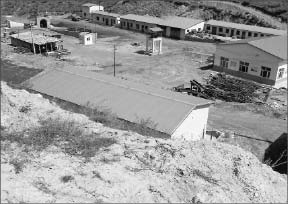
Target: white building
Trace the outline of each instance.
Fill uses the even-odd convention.
[[[91,17],[90,20],[94,23],[110,26],[112,26],[116,25],[116,26],[120,24],[120,15],[115,13],[110,13],[103,11],[96,11],[93,13],[91,13]]]
[[[236,37],[240,39],[243,39],[255,37],[276,36],[283,35],[287,34],[287,31],[257,26],[248,25],[236,23],[226,22],[224,21],[210,20],[205,23],[205,25],[204,30],[214,35],[217,35],[225,37]]]
[[[79,35],[79,39],[81,44],[86,45],[90,45],[95,44],[95,43],[97,39],[97,35],[96,33],[82,32]]]
[[[287,35],[282,36],[278,36],[257,38],[253,38],[226,43],[217,45],[215,54],[214,65],[215,70],[221,71],[240,77],[256,81],[257,82],[274,86],[275,87],[287,87]]]
[[[134,123],[141,123],[142,120],[148,120],[156,125],[152,129],[167,134],[173,139],[199,140],[205,138],[210,101],[200,98],[167,90],[159,89],[142,84],[124,80],[106,75],[99,74],[77,69],[69,71],[53,69],[53,70],[37,76],[28,81],[32,90],[62,99],[79,105],[84,106],[88,103],[93,107],[102,107],[109,110],[119,118]]]
[[[146,15],[142,16],[140,15],[130,14],[126,14],[128,15],[121,16],[120,23],[120,27],[125,29],[138,31],[141,32],[148,32],[149,28],[158,27],[160,27],[163,31],[163,36],[178,39],[184,39],[186,34],[187,34],[193,30],[198,31],[203,31],[205,22],[203,20],[172,16],[160,18]]]
[[[90,3],[86,3],[81,6],[82,8],[82,17],[85,18],[90,19],[91,17],[91,13],[98,11],[104,11],[104,7],[100,5]]]

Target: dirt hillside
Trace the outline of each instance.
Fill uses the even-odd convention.
[[[222,203],[255,202],[260,203],[283,202],[287,201],[287,177],[275,172],[268,166],[262,163],[250,153],[238,147],[218,142],[203,141],[193,142],[176,141],[157,139],[146,136],[142,136],[135,133],[117,130],[105,127],[101,124],[89,120],[86,116],[65,111],[38,94],[32,94],[26,91],[12,89],[1,81],[1,131],[6,133],[12,137],[17,132],[23,138],[27,137],[27,129],[41,127],[40,120],[51,118],[58,118],[76,121],[85,132],[93,133],[100,138],[112,138],[116,141],[111,145],[100,148],[96,154],[89,159],[65,153],[58,145],[52,145],[37,151],[27,151],[27,147],[21,142],[21,138],[12,142],[7,138],[1,136],[1,203],[36,202],[82,202],[161,202]]]

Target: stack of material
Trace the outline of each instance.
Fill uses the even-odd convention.
[[[218,75],[210,75],[209,79],[207,81],[208,86],[206,88],[205,92],[208,96],[212,97],[226,101],[230,101],[244,103],[252,103],[256,101],[259,102],[259,101],[264,102],[265,100],[265,93],[261,92],[257,94],[256,95],[256,91],[262,89],[262,87],[261,86],[257,84],[252,82],[246,81],[232,77],[227,77],[226,75],[220,74],[216,74]]]

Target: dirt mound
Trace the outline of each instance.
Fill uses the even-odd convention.
[[[16,142],[12,143],[7,140],[1,141],[1,203],[16,202],[105,202],[190,202],[194,203],[201,202],[230,202],[285,202],[287,198],[287,179],[279,173],[275,172],[268,166],[262,163],[254,156],[238,147],[218,142],[203,141],[193,142],[187,142],[167,140],[145,137],[135,133],[107,128],[98,123],[90,121],[86,116],[67,112],[37,94],[31,94],[22,90],[13,90],[2,82],[1,93],[1,113],[6,119],[1,121],[1,128],[11,133],[16,130],[21,131],[39,124],[40,116],[48,118],[59,117],[69,120],[77,121],[80,127],[106,137],[115,139],[116,143],[100,149],[97,154],[88,160],[82,157],[67,154],[57,147],[51,146],[41,151],[27,151],[24,145]]]

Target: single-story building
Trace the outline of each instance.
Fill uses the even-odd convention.
[[[83,32],[79,33],[79,39],[81,44],[86,45],[90,45],[95,44],[95,43],[97,39],[97,33],[96,33]]]
[[[43,35],[39,34],[31,34],[31,32],[25,32],[16,34],[10,36],[12,45],[18,47],[23,47],[28,49],[35,53],[42,53],[52,51],[54,51],[58,49],[58,45],[57,43],[61,41],[57,38]]]
[[[120,23],[120,15],[115,13],[110,13],[102,11],[96,11],[93,13],[91,13],[91,18],[90,20],[94,23],[102,24],[105,25],[110,26],[119,25]]]
[[[28,80],[29,88],[35,91],[83,106],[88,104],[93,107],[108,110],[117,115],[118,118],[134,123],[141,123],[142,120],[148,120],[155,124],[154,130],[170,135],[172,139],[198,140],[205,137],[209,108],[211,102],[207,100],[167,90],[159,89],[138,83],[124,80],[110,76],[78,69],[70,71],[54,69],[43,73],[42,73]]]
[[[148,32],[149,28],[158,27],[162,28],[163,30],[163,36],[178,39],[184,39],[186,34],[187,34],[193,30],[198,31],[204,30],[204,26],[205,22],[203,20],[172,16],[162,18],[154,17],[146,15],[142,16],[133,14],[126,14],[128,15],[121,16],[120,23],[120,27],[125,29],[138,31],[141,32]]]
[[[81,13],[83,18],[85,18],[90,19],[91,17],[91,13],[95,12],[96,11],[104,11],[104,7],[100,5],[90,3],[86,3],[82,5],[81,8],[82,12]]]
[[[257,26],[248,25],[236,23],[226,22],[224,21],[210,20],[205,23],[204,30],[210,33],[210,34],[217,35],[225,37],[236,37],[240,39],[244,39],[248,38],[257,37],[276,36],[283,35],[287,34],[287,31]]]
[[[8,28],[13,28],[22,29],[27,28],[25,27],[29,24],[34,24],[35,22],[30,21],[27,19],[11,16],[6,16],[2,18],[6,19],[5,20],[5,23]]]
[[[229,74],[248,79],[261,83],[271,85],[275,87],[287,87],[287,34],[282,36],[278,36],[246,39],[217,45],[214,60],[214,69],[216,70],[225,72]]]

